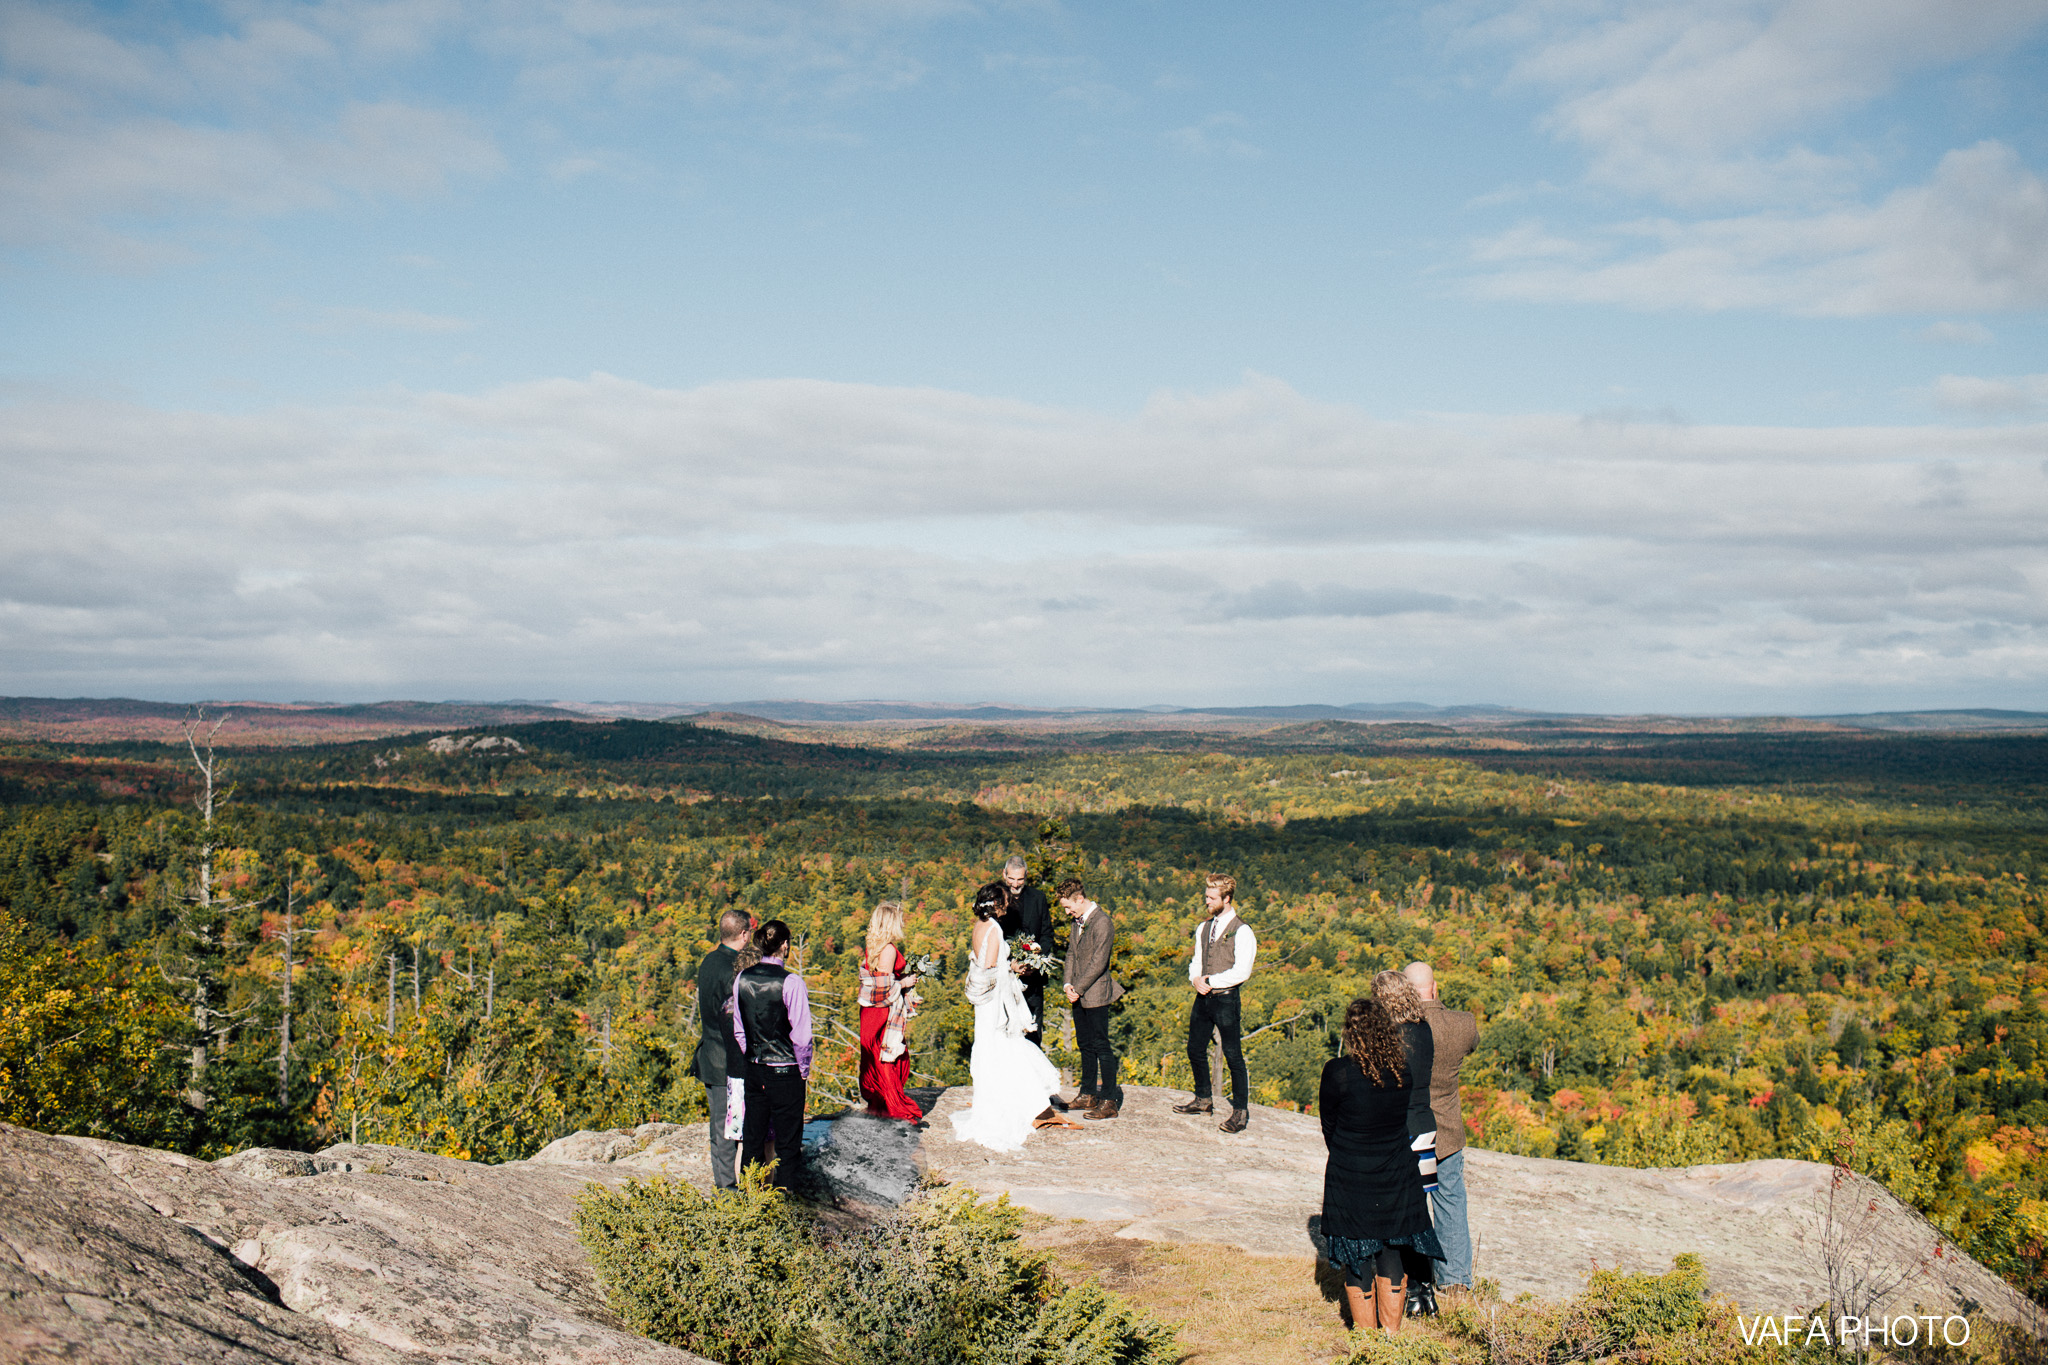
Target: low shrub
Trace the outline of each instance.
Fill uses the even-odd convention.
[[[1771,1344],[1746,1345],[1737,1329],[1735,1302],[1722,1297],[1706,1298],[1706,1271],[1697,1255],[1677,1256],[1672,1270],[1660,1275],[1627,1273],[1617,1269],[1596,1269],[1583,1293],[1558,1305],[1527,1301],[1504,1305],[1490,1296],[1469,1296],[1434,1319],[1435,1336],[1422,1324],[1411,1324],[1395,1337],[1364,1331],[1346,1365],[1568,1365],[1596,1361],[1625,1365],[1798,1365],[1802,1362],[1837,1359],[1832,1352]]]
[[[1005,1201],[982,1203],[968,1190],[925,1192],[856,1231],[835,1236],[812,1206],[790,1199],[749,1170],[737,1189],[708,1197],[687,1184],[657,1178],[611,1191],[593,1185],[578,1203],[578,1227],[612,1306],[633,1330],[728,1365],[1021,1365],[1171,1365],[1177,1354],[1176,1334],[1093,1282],[1066,1287],[1017,1237],[1018,1215]]]
[[[633,1331],[730,1365],[776,1358],[791,1342],[790,1306],[804,1299],[817,1278],[819,1253],[788,1201],[751,1171],[738,1190],[722,1198],[709,1198],[685,1182],[656,1178],[611,1191],[592,1185],[578,1201],[577,1228],[612,1307]]]

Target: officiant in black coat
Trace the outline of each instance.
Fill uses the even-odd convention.
[[[1012,856],[1003,868],[1002,881],[1009,894],[1008,906],[997,921],[1005,938],[1014,939],[1020,935],[1035,941],[1041,951],[1051,953],[1054,944],[1052,920],[1047,896],[1041,888],[1028,884],[1028,866],[1023,856]],[[1033,1015],[1034,1029],[1025,1036],[1035,1045],[1043,1046],[1044,998],[1048,980],[1046,974],[1028,970],[1020,971],[1020,980],[1027,1005]]]

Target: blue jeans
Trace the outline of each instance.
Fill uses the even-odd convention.
[[[1458,1152],[1437,1158],[1437,1188],[1430,1195],[1435,1231],[1447,1258],[1434,1264],[1436,1283],[1441,1286],[1454,1284],[1473,1287],[1472,1247],[1467,1222],[1467,1198],[1463,1170],[1465,1150],[1461,1148]]]

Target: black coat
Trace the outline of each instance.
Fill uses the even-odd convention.
[[[1434,1132],[1438,1125],[1432,1107],[1430,1086],[1434,1067],[1434,1035],[1426,1021],[1413,1021],[1397,1026],[1401,1032],[1408,1079],[1410,1083],[1408,1120],[1407,1129],[1411,1138]]]
[[[1427,1105],[1428,1070],[1412,1072],[1420,1087],[1398,1082],[1376,1087],[1348,1054],[1328,1061],[1321,1076],[1318,1111],[1328,1151],[1321,1226],[1324,1236],[1385,1240],[1420,1233],[1432,1227],[1427,1197],[1409,1136],[1412,1093],[1419,1088]]]
[[[700,1040],[695,1057],[695,1073],[706,1086],[723,1086],[730,1076],[744,1076],[744,1062],[732,1030],[731,1003],[738,950],[721,944],[703,958],[696,975]]]
[[[1051,952],[1054,947],[1053,928],[1047,896],[1039,887],[1027,885],[1022,891],[1014,895],[1007,910],[997,921],[1005,938],[1014,938],[1020,935],[1034,939],[1042,951]],[[1047,980],[1043,973],[1026,971],[1019,979],[1028,994],[1044,992]]]

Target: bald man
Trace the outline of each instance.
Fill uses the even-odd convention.
[[[1467,1198],[1462,1166],[1466,1134],[1461,1112],[1459,1071],[1463,1059],[1475,1049],[1479,1035],[1474,1014],[1447,1009],[1440,1003],[1434,971],[1427,963],[1411,962],[1402,971],[1424,1001],[1424,1019],[1431,1032],[1435,1051],[1430,1086],[1431,1105],[1436,1122],[1437,1187],[1430,1194],[1435,1231],[1447,1259],[1435,1264],[1435,1282],[1439,1290],[1470,1289],[1473,1284],[1472,1252],[1467,1220]]]

